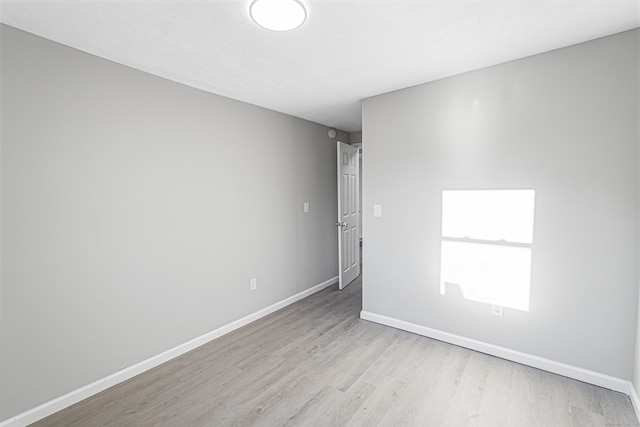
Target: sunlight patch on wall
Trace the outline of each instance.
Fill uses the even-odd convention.
[[[535,200],[535,190],[461,190],[459,191],[443,191],[442,200],[442,228],[440,293],[443,295],[456,289],[464,299],[526,311],[529,311]]]
[[[534,206],[535,194],[534,190],[462,190],[458,191],[443,191],[442,218],[442,236],[456,238],[468,238],[480,240],[497,241],[501,240],[516,243],[532,243],[533,238]]]

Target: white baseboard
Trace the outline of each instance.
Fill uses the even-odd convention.
[[[635,385],[631,383],[630,384],[630,391],[629,396],[633,406],[637,418],[640,422],[640,397],[638,394],[638,390],[637,390]]]
[[[609,389],[629,395],[633,389],[629,381],[581,368],[513,350],[430,328],[423,326],[370,312],[362,311],[360,317],[366,320],[403,330],[463,347],[522,364]]]
[[[0,422],[0,427],[23,427],[35,422],[76,403],[155,367],[163,363],[180,356],[196,348],[270,314],[338,282],[338,275],[326,281],[244,317],[166,351],[143,361],[114,373],[104,378],[61,396],[20,414]]]

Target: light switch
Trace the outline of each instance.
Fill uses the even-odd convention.
[[[374,217],[382,217],[382,205],[378,204],[374,204],[373,206],[374,210]]]
[[[309,213],[309,202],[304,202],[303,207],[304,213]]]

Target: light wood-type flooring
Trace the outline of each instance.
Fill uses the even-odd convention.
[[[341,292],[333,286],[158,367],[38,422],[37,426],[498,426],[623,426],[638,425],[630,400],[622,394],[459,347],[358,319],[361,308],[361,286],[359,279]]]

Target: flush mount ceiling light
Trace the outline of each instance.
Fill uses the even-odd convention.
[[[296,0],[255,0],[251,5],[250,10],[250,14],[253,20],[259,25],[267,29],[277,31],[288,31],[297,28],[303,24],[306,19],[307,14],[303,4]]]

